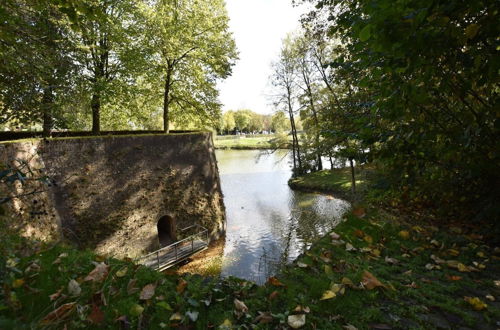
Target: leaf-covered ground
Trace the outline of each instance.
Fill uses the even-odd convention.
[[[500,251],[485,244],[478,235],[463,232],[458,228],[441,228],[400,223],[396,218],[376,210],[357,208],[334,231],[319,241],[293,264],[261,286],[235,278],[223,280],[195,275],[161,274],[128,261],[108,259],[60,245],[46,249],[41,248],[33,255],[22,259],[12,255],[5,259],[0,310],[0,328],[90,328],[169,328],[173,327],[202,329],[211,328],[279,328],[298,327],[324,329],[355,329],[428,328],[497,329],[500,316]]]

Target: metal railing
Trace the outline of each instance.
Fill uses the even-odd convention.
[[[158,270],[165,269],[190,256],[196,252],[208,246],[209,238],[208,229],[200,225],[196,224],[196,225],[189,226],[180,230],[180,232],[185,232],[191,229],[199,229],[199,231],[181,240],[140,257],[136,261],[136,262]]]

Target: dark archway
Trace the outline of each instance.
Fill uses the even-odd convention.
[[[174,217],[167,215],[160,218],[157,224],[158,235],[160,247],[163,247],[171,244],[176,241],[176,227]]]

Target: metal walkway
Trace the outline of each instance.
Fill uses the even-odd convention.
[[[160,271],[162,271],[172,266],[207,248],[208,244],[208,230],[200,225],[195,225],[182,229],[181,232],[185,232],[189,230],[194,230],[195,233],[185,238],[170,245],[161,248],[137,259],[138,263]]]

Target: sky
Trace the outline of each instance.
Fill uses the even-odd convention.
[[[233,33],[239,53],[239,59],[233,69],[233,75],[219,84],[220,100],[223,105],[223,110],[249,109],[262,114],[270,114],[274,111],[266,91],[269,86],[268,80],[272,72],[271,64],[278,56],[282,41],[287,33],[298,29],[300,25],[299,20],[301,14],[305,12],[304,8],[294,8],[289,0],[226,0],[226,6],[230,19],[230,29]]]

